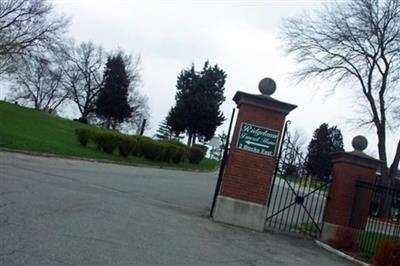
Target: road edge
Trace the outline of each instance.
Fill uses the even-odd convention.
[[[0,147],[0,152],[4,152],[17,153],[32,156],[51,158],[67,159],[80,161],[84,161],[102,163],[120,165],[135,167],[147,168],[156,169],[161,169],[179,171],[187,172],[210,173],[217,171],[219,167],[215,168],[217,169],[209,170],[185,169],[180,168],[168,167],[143,164],[131,163],[120,161],[116,161],[104,159],[99,159],[75,156],[59,154],[48,153],[32,151]]]

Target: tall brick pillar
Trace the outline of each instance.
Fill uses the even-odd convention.
[[[332,174],[332,181],[328,195],[323,218],[324,225],[321,237],[321,241],[330,241],[335,239],[338,235],[338,229],[342,228],[349,233],[353,232],[355,235],[359,229],[364,229],[368,217],[369,207],[372,193],[358,192],[364,195],[357,194],[358,200],[354,200],[357,192],[356,181],[361,181],[373,184],[375,183],[377,170],[382,162],[367,155],[363,151],[367,146],[367,139],[361,135],[354,138],[352,143],[355,150],[351,152],[340,152],[332,154],[332,161],[333,165]],[[359,199],[362,195],[362,200]]]
[[[233,99],[237,105],[239,111],[231,142],[229,156],[226,164],[221,188],[216,202],[213,217],[217,221],[263,231],[267,212],[266,206],[271,186],[273,173],[277,159],[277,153],[286,115],[297,106],[279,101],[270,96],[275,90],[275,82],[271,79],[266,78],[259,82],[259,88],[262,94],[256,95],[238,91]]]

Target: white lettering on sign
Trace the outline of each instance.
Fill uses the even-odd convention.
[[[279,135],[279,131],[271,129],[261,127],[247,123],[242,123],[241,126],[237,146],[240,149],[257,153],[270,156],[275,156],[275,151],[277,144]]]

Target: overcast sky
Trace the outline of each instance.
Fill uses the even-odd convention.
[[[234,104],[232,98],[237,90],[258,94],[258,81],[265,77],[272,77],[277,82],[277,91],[272,97],[298,105],[288,118],[292,121],[292,126],[304,132],[308,143],[314,130],[323,122],[327,122],[331,125],[337,125],[342,129],[346,150],[351,149],[351,139],[358,134],[366,134],[370,143],[368,152],[377,155],[375,129],[365,130],[355,129],[345,124],[346,118],[357,115],[351,107],[354,103],[348,88],[338,88],[333,95],[327,95],[329,84],[307,83],[296,84],[289,74],[296,68],[296,64],[284,55],[279,38],[280,34],[279,29],[283,18],[300,14],[304,11],[320,7],[322,1],[164,1],[82,0],[54,0],[56,9],[71,17],[70,35],[79,41],[92,41],[109,49],[120,47],[127,51],[141,56],[143,83],[140,88],[141,92],[149,97],[151,112],[151,130],[146,134],[153,135],[158,125],[174,102],[176,79],[179,72],[193,63],[199,70],[206,60],[218,65],[228,73],[225,92],[227,99],[222,108],[228,121]],[[391,159],[394,152],[394,138],[390,138],[388,147]],[[217,132],[227,131],[227,122]]]

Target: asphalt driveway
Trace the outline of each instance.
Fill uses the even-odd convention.
[[[198,173],[157,169],[122,166],[92,162],[30,156],[14,153],[0,152],[0,265],[280,265],[294,265],[298,266],[321,265],[353,265],[319,248],[310,240],[273,233],[261,233],[213,222],[207,217],[216,180],[216,173]]]

